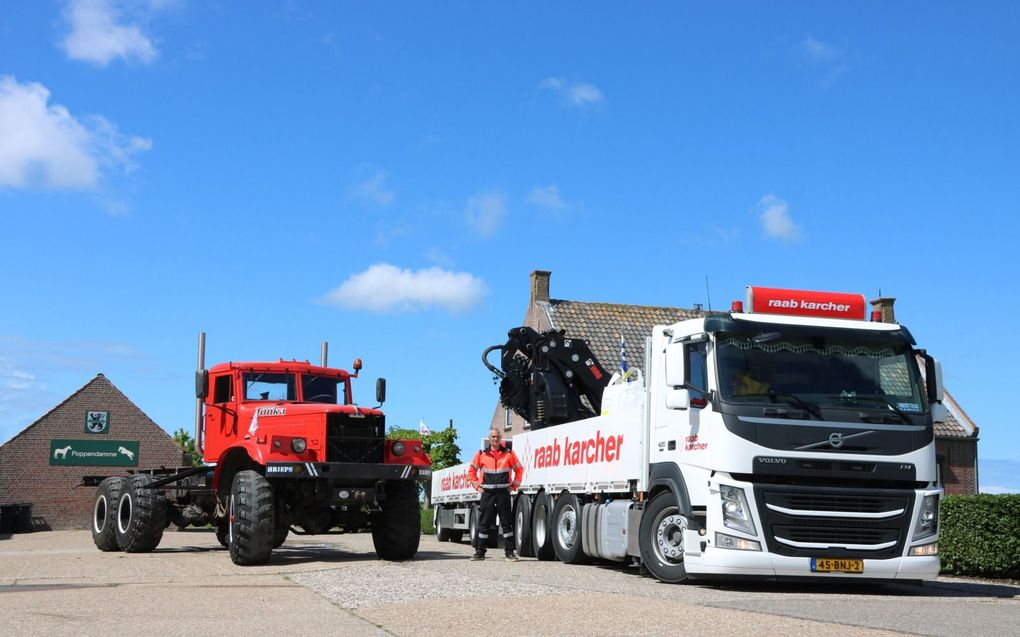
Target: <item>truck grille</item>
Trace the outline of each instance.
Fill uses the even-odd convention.
[[[356,418],[346,414],[327,414],[327,437],[326,462],[382,463],[384,458],[385,440],[384,420],[380,417],[370,416]]]
[[[802,557],[846,557],[884,559],[902,555],[904,544],[909,535],[909,528],[914,501],[914,492],[909,490],[880,490],[772,485],[758,484],[754,489],[765,538],[770,551],[782,555]]]

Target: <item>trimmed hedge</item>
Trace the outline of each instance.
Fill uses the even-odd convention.
[[[945,496],[940,505],[940,534],[939,547],[942,573],[948,574],[1015,579],[1020,577],[1020,494],[981,494],[964,496]]]
[[[435,529],[433,519],[434,513],[433,509],[429,508],[420,510],[421,516],[421,533],[424,535],[435,535]]]

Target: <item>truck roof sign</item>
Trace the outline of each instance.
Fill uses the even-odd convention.
[[[866,303],[863,295],[857,294],[796,290],[751,286],[746,287],[746,305],[748,313],[758,313],[862,320],[866,319]]]

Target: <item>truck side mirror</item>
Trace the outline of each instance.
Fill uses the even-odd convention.
[[[195,386],[196,398],[204,400],[208,393],[208,370],[204,369],[196,371],[195,382]]]
[[[682,387],[685,383],[684,356],[684,348],[682,343],[674,343],[667,346],[665,352],[665,384],[670,387]]]
[[[926,353],[924,356],[925,364],[925,377],[927,392],[929,403],[941,403],[944,398],[944,389],[941,362]]]
[[[380,406],[385,402],[386,396],[386,382],[385,378],[378,378],[376,384],[376,400]]]
[[[667,387],[665,393],[666,407],[669,409],[687,410],[690,406],[691,399],[689,390],[681,388]]]

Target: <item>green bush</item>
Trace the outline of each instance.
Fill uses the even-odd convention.
[[[997,495],[982,494],[965,496],[946,496],[940,504],[940,535],[939,546],[942,573],[949,574],[1002,578],[1020,578],[1020,494],[1005,494]]]
[[[431,508],[429,509],[423,509],[420,511],[421,517],[420,516],[421,524],[421,533],[425,535],[435,535],[435,530],[433,517],[434,513]]]

